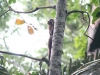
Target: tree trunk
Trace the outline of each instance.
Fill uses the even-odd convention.
[[[100,20],[100,19],[97,19],[93,25],[92,22],[92,17],[90,18],[91,20],[90,24],[91,28],[90,26],[88,30],[88,35],[92,38],[94,38],[94,35],[97,28],[99,24]],[[87,52],[88,55],[90,55],[92,54],[88,51],[90,47],[90,43],[91,44],[93,40],[89,38],[88,39]],[[93,3],[92,8],[92,13],[96,8],[96,7]],[[94,59],[96,55],[96,51],[91,53],[94,54]]]
[[[89,62],[86,64],[85,64],[79,69],[70,75],[100,75],[100,59],[97,60]]]
[[[89,36],[92,38],[90,38],[88,37],[88,41],[87,50],[88,55],[90,55],[92,54],[88,51],[90,47],[90,45],[92,41],[92,39],[90,39],[93,38],[94,34],[95,26],[96,25],[92,24],[92,17],[90,17],[90,26],[92,27],[89,27],[88,32],[88,36]],[[94,11],[96,7],[93,5],[92,6],[92,13]],[[94,51],[94,53],[95,53],[95,52]]]
[[[64,35],[65,24],[66,10],[66,0],[58,0],[58,2],[56,8],[56,18],[54,26],[54,31],[53,38],[52,42],[53,40],[52,46],[51,55],[50,64],[49,71],[49,75],[61,75],[61,58],[63,50],[62,52],[63,37]]]
[[[71,74],[71,75],[100,75],[100,59],[95,60],[90,62],[89,62],[83,65],[83,66],[78,69],[78,70]],[[89,28],[89,30],[88,30],[88,34],[91,38],[94,38],[94,34],[95,34],[96,30],[100,22],[100,19],[97,19],[94,24],[92,24],[92,20],[90,24],[91,27]],[[88,38],[88,46],[87,46],[87,51],[89,53],[89,56],[91,53],[89,53],[89,51],[88,51],[91,45],[90,45],[92,43],[93,40],[90,39],[90,38]],[[93,5],[93,7],[92,7],[92,13],[95,10],[96,6]],[[97,54],[96,51],[95,52],[92,52],[92,54],[94,54],[94,58],[96,58],[96,55]],[[99,55],[97,57],[99,57]],[[95,30],[93,31],[93,30]],[[95,31],[95,32],[94,32]],[[99,40],[98,40],[99,41]]]

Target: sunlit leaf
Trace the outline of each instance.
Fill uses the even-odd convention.
[[[92,14],[93,18],[92,23],[93,23],[100,17],[99,13],[100,15],[99,9],[100,11],[100,7],[97,7]]]
[[[93,17],[92,22],[93,25],[94,23],[98,18],[99,17],[97,17]]]
[[[20,19],[16,19],[16,23],[17,25],[21,25],[25,23],[25,21]]]
[[[9,4],[14,3],[17,1],[15,0],[9,0]]]
[[[32,26],[28,26],[27,29],[28,27],[28,33],[32,35],[33,33],[34,35],[34,30]]]
[[[97,16],[95,15],[99,12],[100,8],[100,7],[98,7],[93,11],[92,16]]]

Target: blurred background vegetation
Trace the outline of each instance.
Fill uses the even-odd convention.
[[[82,18],[82,14],[76,13],[69,15],[67,19],[66,18],[66,23],[64,36],[63,51],[62,62],[62,66],[64,65],[68,65],[69,61],[70,63],[70,58],[72,58],[74,60],[78,58],[82,59],[84,58],[84,54],[87,49],[87,38],[84,34],[85,31],[88,25],[87,22],[88,22],[88,18],[89,17],[85,16],[85,22]],[[11,75],[24,75],[28,73],[29,72],[34,72],[34,74],[32,75],[37,75],[37,72],[39,72],[39,62],[35,61],[22,57],[12,56],[13,55],[0,54],[1,58],[3,58],[3,62],[0,64],[2,65],[8,70]],[[0,46],[0,50],[5,51],[10,51],[8,46],[7,48],[6,44],[5,39],[9,37],[9,35],[5,35],[9,32],[10,36],[16,32],[21,35],[19,32],[19,28],[18,27],[11,24],[12,25],[7,24],[7,21],[8,23],[10,19],[13,19],[16,14],[10,11],[10,12],[7,13],[0,17],[0,33],[2,37],[2,39],[0,36],[0,40],[3,40],[5,45],[4,46]],[[97,7],[99,5],[98,0],[67,0],[67,4],[66,7],[67,11],[78,10],[86,11],[91,15],[92,4],[94,3]],[[20,3],[22,3],[24,7],[24,11],[29,11],[35,9],[36,7],[47,6],[51,6],[56,5],[57,1],[58,0],[7,0],[9,1],[9,5],[15,4],[19,2]],[[56,14],[56,11],[53,9],[41,9],[33,13],[29,14],[28,15],[28,16],[33,17],[35,17],[40,25],[40,27],[44,27],[42,28],[47,29],[47,21],[51,18],[55,18]],[[0,0],[0,14],[2,14],[9,9],[6,3],[6,0]],[[41,49],[36,51],[36,54],[38,54],[37,58],[45,57],[44,56],[44,54],[47,58],[47,48],[41,48]],[[44,62],[43,64],[43,69],[47,69],[47,64],[46,66]],[[30,53],[26,52],[24,54],[32,56]],[[12,29],[12,30],[10,33],[9,30]]]

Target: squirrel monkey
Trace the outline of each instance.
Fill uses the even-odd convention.
[[[48,42],[48,48],[49,52],[48,50],[48,57],[50,61],[51,54],[52,42],[53,35],[54,27],[54,19],[50,19],[48,22],[49,34],[50,36]]]

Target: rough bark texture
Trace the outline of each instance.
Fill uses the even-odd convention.
[[[92,38],[94,38],[94,36],[96,29],[98,26],[100,22],[100,19],[96,20],[94,24],[92,24],[92,17],[89,19],[91,19],[91,23],[90,24],[91,28],[90,26],[88,30],[88,35]],[[87,51],[88,55],[90,55],[92,54],[88,51],[90,47],[90,45],[92,41],[92,39],[88,38],[88,40]],[[92,5],[92,12],[95,10],[96,6],[94,5]],[[96,54],[96,50],[94,53],[93,51],[94,57]]]
[[[95,32],[92,30],[95,30],[95,26],[96,25],[92,24],[92,17],[90,17],[91,20],[90,23],[91,28],[90,26],[88,30],[88,35],[92,38],[93,38]],[[88,39],[87,51],[88,55],[90,55],[92,54],[88,51],[90,47],[90,45],[92,41],[93,40],[89,38]],[[92,8],[92,13],[94,11],[96,7],[93,5]]]
[[[100,75],[100,59],[93,61],[88,63],[84,65],[83,66],[82,68],[77,70],[77,71],[70,75]]]
[[[49,75],[61,75],[61,62],[62,50],[63,38],[64,34],[65,24],[66,10],[66,0],[58,0],[58,2],[56,8],[56,17],[54,27],[54,33],[53,38],[52,42],[53,40],[52,46],[51,55],[50,64],[49,71]]]

